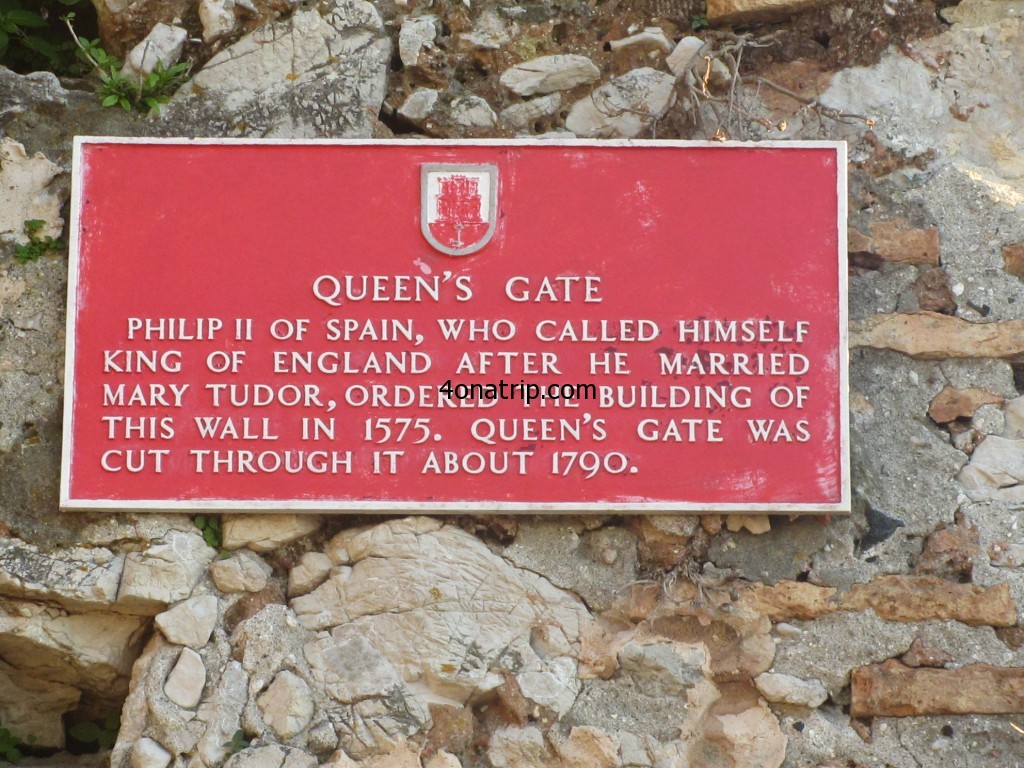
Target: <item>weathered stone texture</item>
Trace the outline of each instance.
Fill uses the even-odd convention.
[[[895,661],[854,670],[852,678],[851,713],[852,717],[900,717],[934,714],[985,714],[1024,713],[1024,669],[1000,668],[982,664],[976,664],[953,670],[910,668]]]
[[[291,18],[262,26],[216,55],[176,96],[166,110],[165,125],[190,132],[304,138],[328,135],[338,137],[369,137],[375,132],[376,117],[384,96],[386,67],[390,54],[390,41],[384,35],[380,16],[371,4],[362,0],[336,0],[322,9],[298,10]]]
[[[824,4],[824,0],[707,0],[707,18],[713,24],[734,24],[769,21],[784,19],[793,14]]]
[[[1006,321],[991,323],[976,323],[932,312],[880,315],[850,324],[850,344],[852,348],[867,347],[893,350],[922,360],[943,360],[953,358],[998,358],[1016,360],[1024,357],[1024,321]]]

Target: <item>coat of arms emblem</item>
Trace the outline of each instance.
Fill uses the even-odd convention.
[[[460,165],[426,164],[422,166],[421,227],[424,237],[436,249],[451,256],[464,256],[482,249],[491,239],[496,225],[497,167],[492,165]]]

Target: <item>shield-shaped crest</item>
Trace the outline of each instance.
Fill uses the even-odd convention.
[[[421,227],[424,238],[436,249],[451,256],[465,256],[480,250],[489,242],[495,230],[497,201],[497,167],[493,165],[464,165],[424,164],[421,173]]]

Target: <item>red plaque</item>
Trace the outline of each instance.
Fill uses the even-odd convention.
[[[842,143],[742,145],[657,142],[287,142],[80,139],[76,144],[69,307],[62,506],[71,509],[606,511],[722,511],[838,512],[849,510],[845,329],[845,152]]]

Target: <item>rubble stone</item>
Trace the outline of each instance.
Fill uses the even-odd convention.
[[[976,323],[932,312],[876,315],[865,320],[855,321],[850,324],[850,348],[869,347],[879,349],[890,349],[923,360],[942,360],[956,358],[999,358],[1013,360],[1024,358],[1024,321],[1013,320],[990,323]]]
[[[674,102],[674,77],[650,68],[640,68],[629,72],[605,84],[573,105],[566,119],[565,127],[579,137],[584,138],[636,137],[665,113]]]
[[[291,570],[289,574],[288,591],[289,597],[295,597],[306,594],[319,586],[327,579],[333,566],[333,562],[327,555],[317,552],[308,552],[303,554],[299,561]]]
[[[600,71],[588,57],[577,55],[556,55],[540,57],[517,65],[505,71],[500,78],[500,83],[520,96],[528,96],[569,90],[579,85],[594,82],[600,78]]]
[[[152,29],[146,37],[133,48],[126,57],[121,72],[125,77],[139,84],[159,66],[164,69],[170,69],[180,59],[188,33],[181,27],[158,23]]]
[[[707,0],[707,20],[713,24],[734,24],[773,21],[784,19],[794,14],[825,4],[825,0]]]
[[[38,231],[37,236],[60,238],[64,223],[60,215],[63,199],[53,182],[62,173],[61,168],[38,152],[30,157],[22,144],[4,136],[0,141],[0,237],[9,238],[18,243],[28,243],[28,234],[24,230],[24,223],[29,220],[39,220],[44,222],[43,228]]]
[[[1017,620],[1016,606],[1005,583],[986,588],[971,584],[961,584],[930,576],[905,576],[893,575],[880,577],[867,584],[855,584],[841,602],[844,610],[862,611],[870,608],[881,617],[893,621],[957,620],[970,625],[1013,626]]]
[[[320,527],[320,519],[314,515],[283,514],[279,515],[256,515],[225,516],[223,523],[223,546],[229,550],[247,548],[260,553],[271,552],[284,545],[315,532]]]
[[[368,137],[374,133],[375,119],[383,99],[391,43],[383,33],[382,19],[371,4],[362,0],[335,0],[320,8],[296,11],[290,18],[261,26],[217,54],[174,96],[163,112],[162,123],[172,129],[223,134],[302,138],[321,136]],[[229,523],[225,521],[225,546],[230,549],[244,546],[242,530],[253,531],[250,541],[261,541],[257,522],[252,520],[232,526],[240,533],[229,533]],[[270,531],[283,529],[300,527],[315,522],[315,517],[281,515],[279,522],[262,524]]]
[[[187,709],[194,709],[200,702],[207,675],[205,666],[200,655],[190,648],[186,647],[182,651],[164,686],[164,691],[168,698],[180,707]]]
[[[136,741],[131,753],[131,768],[167,768],[172,759],[172,755],[157,742],[147,737],[143,737]]]
[[[758,675],[754,680],[756,687],[766,700],[770,702],[813,708],[818,707],[828,699],[828,692],[820,682],[803,680],[794,676],[769,672]]]
[[[219,590],[226,593],[259,592],[265,588],[272,573],[271,567],[254,553],[240,552],[228,558],[214,561],[210,567],[210,572],[214,582]]]
[[[36,746],[59,748],[64,747],[64,729],[62,717],[78,705],[81,695],[79,690],[68,685],[27,677],[12,666],[0,660],[0,722],[20,743],[32,738]]]
[[[215,595],[199,595],[182,602],[157,616],[155,620],[156,625],[170,642],[198,649],[206,645],[218,619],[218,601]]]
[[[259,697],[258,702],[264,721],[281,740],[288,740],[302,731],[311,723],[314,713],[314,709],[309,688],[303,679],[291,672],[284,670],[278,674],[264,693]]]
[[[970,418],[979,407],[985,404],[1000,404],[1004,401],[1000,396],[975,388],[959,390],[947,385],[933,400],[929,408],[929,416],[938,423],[946,423],[961,418]]]
[[[1019,713],[1024,711],[1024,669],[995,667],[985,664],[975,664],[953,670],[906,667],[894,660],[854,670],[852,677],[851,717],[902,717],[926,715]]]

